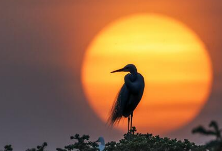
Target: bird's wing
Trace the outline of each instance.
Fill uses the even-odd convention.
[[[124,111],[127,105],[128,101],[130,97],[130,93],[128,88],[127,87],[125,83],[122,87],[120,92],[118,96],[118,102],[120,102],[121,106],[120,105],[121,110],[121,114],[123,115],[123,111]]]
[[[123,116],[127,117],[132,113],[139,103],[142,97],[145,85],[144,83],[144,79],[142,75],[140,74],[138,74],[136,80],[132,81],[130,80],[130,76],[129,74],[125,76],[125,84],[127,88],[128,92],[128,96],[123,113]]]
[[[129,91],[126,86],[125,83],[120,90],[116,99],[114,102],[113,107],[112,107],[110,116],[108,120],[108,122],[110,125],[114,125],[114,124],[119,122],[123,115],[123,111],[124,111],[127,104],[127,103],[129,96]]]

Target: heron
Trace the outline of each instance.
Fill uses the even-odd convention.
[[[144,90],[145,85],[143,76],[139,73],[138,74],[137,69],[135,65],[133,64],[129,64],[124,67],[120,69],[113,71],[110,73],[123,72],[130,72],[124,76],[124,83],[118,94],[116,99],[111,110],[111,114],[108,120],[108,123],[112,126],[120,121],[122,117],[128,118],[128,133],[132,130],[133,116],[133,112],[139,103],[142,97]]]
[[[97,141],[96,142],[100,143],[98,147],[99,150],[102,151],[104,150],[105,146],[105,141],[103,137],[99,137]]]

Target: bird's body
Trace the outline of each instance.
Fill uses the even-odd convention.
[[[100,151],[103,151],[105,149],[105,145],[101,144],[99,144],[99,147],[98,147]]]
[[[98,147],[99,151],[103,151],[105,148],[105,141],[103,137],[99,137],[97,141],[95,141],[99,143]]]
[[[144,80],[142,75],[138,73],[136,75],[128,74],[125,77],[125,82],[122,87],[120,91],[120,93],[118,97],[118,100],[121,101],[122,110],[122,114],[124,117],[128,117],[132,113],[139,103],[142,97],[144,88]],[[131,78],[134,76],[136,76],[136,78]]]
[[[123,68],[112,72],[112,73],[116,72],[120,72],[122,71],[127,72],[131,72],[124,77],[124,83],[118,95],[111,112],[112,112],[110,117],[109,120],[110,124],[112,125],[119,121],[123,117],[130,117],[131,115],[131,129],[132,127],[132,122],[133,112],[139,103],[142,97],[145,85],[143,76],[139,73],[138,73],[136,68],[134,65],[130,64]],[[128,131],[129,129],[129,122],[128,124]]]

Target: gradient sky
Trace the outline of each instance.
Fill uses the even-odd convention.
[[[89,134],[94,139],[102,135],[108,140],[121,138],[122,132],[116,130],[107,128],[103,122],[99,119],[88,105],[86,98],[83,91],[80,79],[80,72],[84,53],[88,45],[96,34],[105,26],[117,18],[136,13],[157,13],[169,16],[182,22],[194,31],[205,44],[209,52],[213,65],[214,77],[212,91],[208,101],[199,115],[192,122],[178,130],[166,135],[166,136],[181,138],[187,138],[198,143],[203,143],[205,138],[190,133],[192,128],[201,124],[207,125],[212,119],[217,120],[222,126],[222,66],[222,45],[221,41],[222,29],[222,2],[219,0],[189,0],[185,1],[171,0],[146,0],[134,1],[124,0],[120,1],[116,0],[99,1],[87,0],[65,0],[61,1],[57,0],[53,1],[38,0],[34,1],[16,1],[6,0],[0,2],[0,113],[0,120],[1,124],[0,133],[0,148],[9,143],[13,145],[16,150],[23,150],[40,144],[44,141],[47,141],[51,150],[57,147],[62,147],[70,142],[68,137],[76,133],[85,134]]]

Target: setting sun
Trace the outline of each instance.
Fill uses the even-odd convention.
[[[136,126],[139,132],[145,132],[162,134],[176,129],[191,121],[199,112],[207,100],[211,89],[212,77],[212,70],[210,58],[203,43],[195,33],[182,23],[169,17],[155,14],[138,14],[119,19],[111,23],[99,32],[88,47],[84,57],[82,68],[82,82],[85,93],[91,107],[105,123],[110,115],[110,110],[119,90],[124,82],[124,76],[126,73],[111,74],[110,72],[123,67],[127,64],[131,63],[136,65],[139,73],[143,75],[145,79],[145,90],[141,101],[134,113],[134,126]],[[127,120],[122,121],[116,127],[126,131],[127,128]]]

